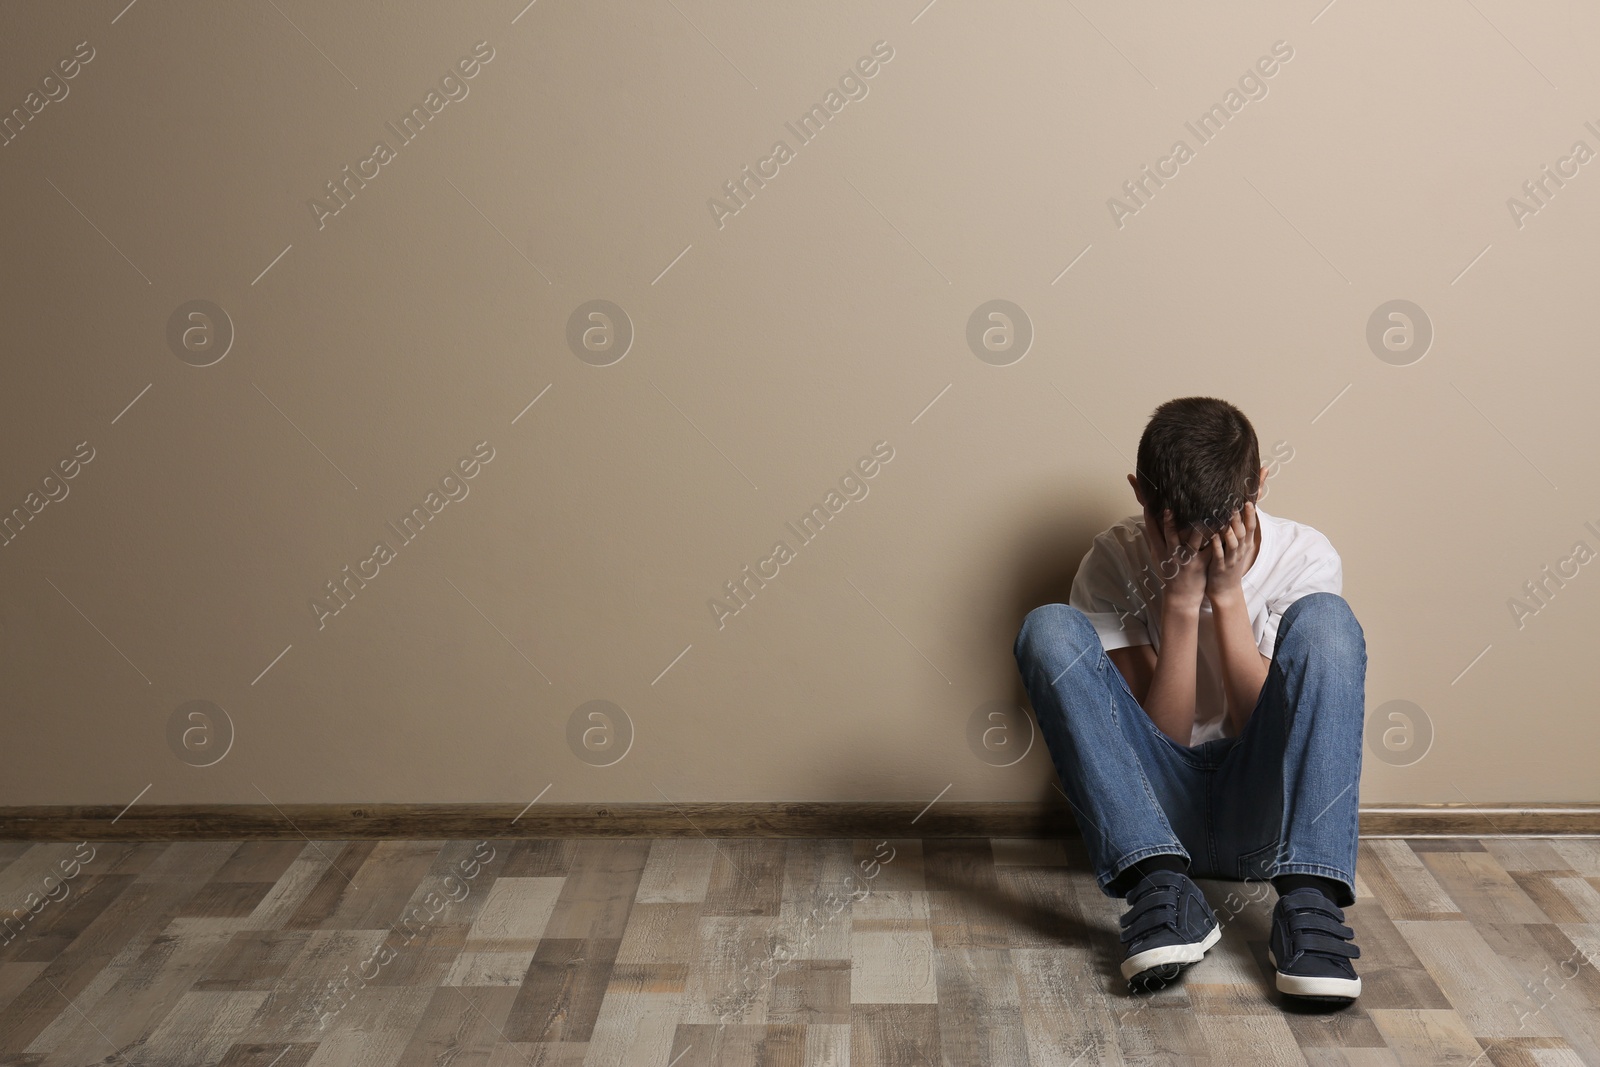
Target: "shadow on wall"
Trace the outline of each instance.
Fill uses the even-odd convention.
[[[1007,659],[1026,614],[1042,604],[1067,603],[1075,573],[1096,536],[1118,520],[1136,510],[1137,505],[1117,497],[1100,494],[1071,496],[1056,488],[1063,497],[1063,507],[1039,516],[1016,533],[1016,540],[1006,558],[1008,584],[995,612],[1004,620],[1003,632],[996,633],[996,639],[1003,641]],[[1066,811],[1066,802],[1055,784],[1056,773],[1046,751],[1044,758],[1049,773],[1040,788],[1039,803]],[[1013,671],[1011,693],[1017,705],[1032,715],[1032,708],[1018,672]],[[1036,720],[1031,723],[1035,746],[1044,749]]]
[[[1017,542],[1008,558],[1010,577],[1009,591],[1003,602],[1006,617],[1012,623],[1006,637],[1008,650],[1028,612],[1042,604],[1067,602],[1075,573],[1096,536],[1133,509],[1119,510],[1104,503],[1098,506],[1077,509],[1051,518],[1019,532]]]

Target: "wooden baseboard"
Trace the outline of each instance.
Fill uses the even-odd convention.
[[[1035,802],[949,802],[931,805],[917,802],[854,802],[619,804],[538,804],[524,810],[517,804],[442,804],[138,805],[124,811],[112,806],[70,807],[60,806],[0,807],[0,839],[55,841],[255,839],[459,839],[580,837],[773,837],[873,839],[1077,836],[1077,828],[1065,807]],[[1600,835],[1600,802],[1562,804],[1436,804],[1364,807],[1360,815],[1361,834],[1372,837]]]

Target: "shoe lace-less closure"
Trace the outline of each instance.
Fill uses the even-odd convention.
[[[1159,989],[1175,978],[1184,967],[1199,961],[1220,938],[1221,928],[1199,888],[1185,874],[1157,869],[1139,881],[1126,897],[1131,909],[1120,918],[1121,938],[1126,954],[1120,968],[1124,978],[1135,988]]]
[[[1275,908],[1268,952],[1269,958],[1276,970],[1276,988],[1286,995],[1328,1003],[1349,1002],[1359,996],[1362,986],[1351,961],[1360,957],[1360,950],[1353,942],[1354,931],[1345,924],[1343,911],[1317,889],[1303,888],[1280,897]]]

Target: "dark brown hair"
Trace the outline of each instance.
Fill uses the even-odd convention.
[[[1137,478],[1149,512],[1159,520],[1164,510],[1171,509],[1176,530],[1185,531],[1201,524],[1216,528],[1248,500],[1254,500],[1260,487],[1257,481],[1260,467],[1258,438],[1249,420],[1238,408],[1224,400],[1207,397],[1187,397],[1169,400],[1155,409],[1141,436],[1137,457]]]

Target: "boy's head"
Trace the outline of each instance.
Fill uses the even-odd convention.
[[[1172,510],[1175,529],[1181,533],[1202,525],[1216,528],[1247,501],[1258,499],[1262,476],[1257,436],[1249,420],[1237,407],[1223,400],[1207,397],[1186,397],[1166,401],[1154,411],[1139,441],[1136,475],[1128,475],[1148,521],[1159,523],[1164,510]]]

